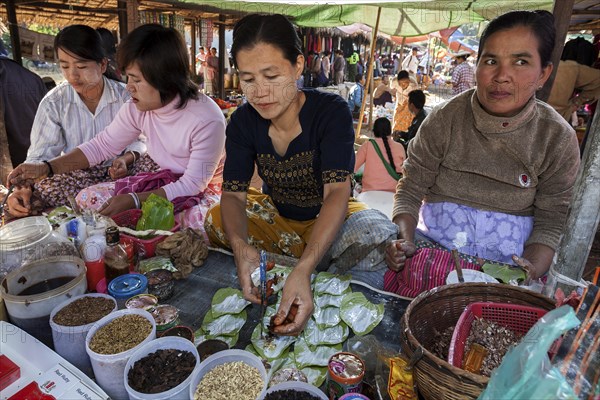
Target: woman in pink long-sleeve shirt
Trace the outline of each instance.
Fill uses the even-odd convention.
[[[391,176],[377,152],[373,143],[369,140],[361,145],[356,155],[355,166],[356,173],[364,163],[364,169],[362,181],[362,192],[377,190],[380,191],[395,192],[397,183],[397,179],[395,179]],[[397,173],[402,174],[403,170],[402,166],[406,156],[404,148],[401,144],[391,139],[391,122],[385,118],[379,118],[374,123],[373,127],[375,138],[373,140],[377,145],[383,157]]]
[[[196,205],[188,213],[194,214],[194,209],[206,210],[200,203],[207,197],[220,195],[224,154],[225,132],[225,120],[219,108],[212,100],[198,92],[198,88],[189,78],[187,49],[182,37],[176,30],[153,24],[139,26],[127,36],[119,47],[117,58],[120,66],[124,67],[128,79],[127,88],[131,94],[131,100],[120,109],[114,121],[102,132],[92,140],[83,144],[68,154],[37,164],[21,164],[8,176],[11,182],[16,183],[93,166],[120,153],[125,147],[143,134],[147,139],[147,152],[163,170],[169,169],[177,178],[153,190],[111,196],[98,210],[105,215],[114,215],[125,210],[138,207],[152,193],[171,200],[196,196]],[[200,214],[198,224],[201,228],[203,218]]]

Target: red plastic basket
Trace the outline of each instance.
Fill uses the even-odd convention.
[[[513,304],[486,302],[476,302],[468,305],[461,315],[456,325],[449,348],[448,362],[457,368],[462,368],[466,341],[470,333],[472,324],[476,317],[483,318],[488,321],[494,322],[520,335],[525,335],[541,317],[548,311],[540,308]]]
[[[122,240],[127,241],[131,241],[134,245],[134,247],[140,259],[154,257],[157,244],[166,238],[166,236],[157,236],[150,239],[142,239],[122,233],[121,236]],[[137,222],[142,215],[142,211],[138,209],[130,209],[115,215],[112,218],[116,223],[119,226],[135,229]],[[175,232],[179,230],[179,225],[176,220],[171,232]]]

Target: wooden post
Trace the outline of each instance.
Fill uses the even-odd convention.
[[[553,14],[555,18],[556,39],[556,43],[553,51],[551,60],[554,67],[551,75],[542,89],[536,93],[536,97],[544,102],[549,98],[564,45],[570,22],[570,17],[572,13],[573,9],[574,0],[562,0],[554,2]]]
[[[196,19],[192,19],[191,22],[191,74],[192,78],[197,76],[196,67],[196,62],[197,42],[197,38]]]
[[[218,89],[219,97],[223,99],[225,98],[224,85],[224,77],[225,59],[228,55],[226,50],[225,39],[225,15],[219,14],[219,23],[218,32],[219,38],[218,63]]]
[[[139,15],[138,10],[139,4],[138,0],[126,0],[126,5],[127,27],[127,34],[133,30],[140,25],[139,19]]]
[[[11,37],[12,50],[13,56],[13,60],[22,65],[22,57],[20,45],[20,38],[16,13],[16,8],[14,0],[7,0],[6,6],[9,25],[9,29]]]
[[[117,10],[119,29],[119,37],[121,40],[124,39],[128,32],[129,32],[127,22],[127,2],[124,0],[117,0]]]
[[[381,11],[381,7],[378,7],[378,9],[376,21],[376,25],[373,31],[373,33],[369,58],[368,65],[367,80],[365,84],[365,89],[370,87],[370,85],[372,78],[373,70],[374,52],[379,24]],[[359,116],[358,124],[356,134],[355,132],[355,137],[359,137],[362,126],[363,118],[366,102],[366,93],[363,93],[362,101]]]
[[[588,142],[585,148],[580,169],[577,178],[563,234],[551,267],[545,293],[551,298],[554,294],[556,287],[561,287],[567,295],[572,290],[574,286],[561,283],[556,277],[557,273],[577,281],[582,278],[586,263],[600,220],[600,192],[598,185],[600,178],[600,113],[596,113],[592,122],[589,134]]]

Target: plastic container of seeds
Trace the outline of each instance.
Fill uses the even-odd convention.
[[[156,328],[154,319],[152,315],[146,311],[139,309],[124,309],[112,313],[101,319],[91,328],[86,337],[86,351],[89,356],[97,383],[112,399],[126,399],[128,396],[123,377],[124,375],[124,370],[128,360],[135,351],[156,337]],[[119,318],[127,315],[138,315],[149,321],[151,325],[151,330],[147,337],[130,349],[114,354],[100,354],[90,349],[90,343],[99,329]]]
[[[257,369],[263,381],[262,389],[257,396],[256,399],[261,399],[264,395],[267,385],[267,374],[264,366],[260,358],[250,352],[243,350],[231,349],[233,350],[224,350],[210,356],[201,362],[197,369],[193,374],[190,385],[189,392],[189,399],[196,399],[195,393],[200,383],[206,374],[215,368],[223,364],[241,361],[249,366]],[[232,393],[230,398],[237,398],[238,393]]]
[[[158,400],[181,399],[185,397],[189,391],[190,384],[194,372],[198,367],[200,363],[200,358],[196,349],[193,343],[186,339],[178,337],[163,337],[149,342],[140,347],[132,354],[127,363],[124,370],[124,380],[126,389],[130,400]],[[129,383],[128,374],[130,370],[136,362],[153,353],[159,350],[167,350],[172,349],[186,351],[192,353],[196,360],[196,367],[185,380],[175,387],[169,390],[163,392],[150,394],[138,392],[131,387]]]
[[[318,388],[308,383],[303,382],[299,381],[290,381],[277,384],[271,387],[266,391],[260,399],[263,400],[270,394],[275,392],[291,390],[295,392],[302,392],[307,393],[316,397],[322,400],[327,400],[329,399],[325,393]]]
[[[101,317],[87,324],[75,326],[62,325],[54,321],[56,314],[63,310],[67,306],[81,299],[87,298],[96,299],[106,299],[111,301],[114,305],[112,309],[107,314],[117,310],[117,304],[114,298],[105,294],[91,293],[74,297],[62,303],[55,307],[50,315],[49,323],[52,330],[53,343],[55,351],[61,356],[70,362],[87,375],[91,377],[93,372],[89,357],[86,351],[86,338],[87,334],[94,324],[104,316]],[[83,309],[78,312],[85,312]]]

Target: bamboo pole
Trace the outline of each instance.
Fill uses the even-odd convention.
[[[369,56],[368,69],[367,76],[367,80],[365,84],[365,89],[370,87],[373,72],[374,52],[378,30],[380,18],[381,11],[381,7],[378,7],[378,9],[375,28],[374,27],[373,34],[371,44],[371,48]],[[361,106],[359,115],[359,119],[357,129],[355,135],[356,139],[360,134],[361,128],[362,128],[363,116],[365,110],[366,100],[366,93],[363,93]]]
[[[574,191],[562,236],[550,269],[549,277],[545,290],[546,295],[553,297],[556,287],[560,287],[567,295],[575,286],[561,282],[559,274],[575,281],[581,280],[600,220],[600,191],[597,186],[600,179],[600,113],[596,112],[590,128],[588,142],[585,148],[580,168],[575,185]]]

